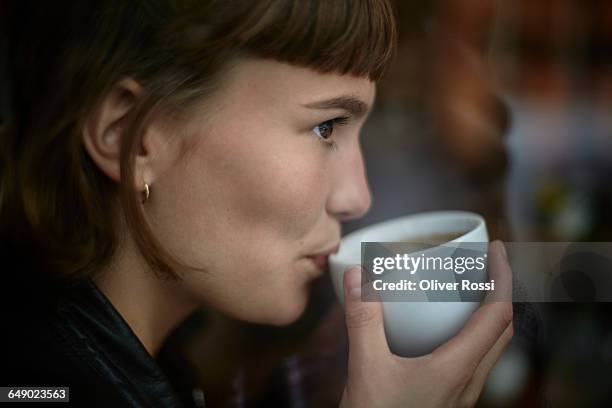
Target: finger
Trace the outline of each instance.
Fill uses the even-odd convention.
[[[467,375],[471,376],[485,356],[493,347],[512,321],[512,304],[511,300],[512,288],[512,272],[508,263],[503,245],[500,241],[494,241],[489,247],[488,264],[489,278],[495,280],[495,291],[489,293],[484,303],[476,310],[460,333],[432,353],[439,358],[449,361],[449,370],[471,370]]]
[[[463,397],[467,404],[475,403],[480,395],[490,372],[499,359],[511,340],[513,335],[513,324],[511,323],[505,330],[502,335],[495,344],[489,351],[478,366],[470,382],[463,392]]]
[[[388,347],[384,331],[382,307],[381,303],[377,301],[362,301],[361,296],[361,268],[357,266],[348,268],[345,272],[344,279],[345,317],[349,341],[349,359],[361,359],[367,356],[379,355],[382,352],[388,351]]]

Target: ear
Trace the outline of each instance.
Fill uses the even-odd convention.
[[[113,87],[86,119],[82,136],[82,141],[87,152],[103,173],[116,182],[120,182],[120,152],[127,118],[136,105],[137,101],[143,94],[143,89],[136,81],[130,78],[126,78],[116,83]]]

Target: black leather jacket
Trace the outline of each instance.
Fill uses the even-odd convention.
[[[13,330],[7,330],[2,338],[9,341],[2,350],[8,354],[1,364],[1,386],[69,386],[70,406],[98,407],[185,407],[167,378],[114,307],[90,279],[84,279],[44,304],[44,310],[39,306],[33,309],[34,313],[12,313],[13,321],[5,321]],[[19,304],[15,304],[13,312],[17,311]]]

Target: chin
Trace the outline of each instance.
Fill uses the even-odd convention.
[[[287,299],[286,305],[281,306],[278,302],[271,307],[271,313],[267,321],[261,323],[277,326],[284,326],[292,324],[301,317],[306,307],[307,299],[302,293],[292,298]]]

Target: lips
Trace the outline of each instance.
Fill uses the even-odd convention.
[[[327,266],[328,260],[328,256],[324,255],[320,255],[316,256],[308,256],[309,259],[311,259],[318,269],[325,269]]]
[[[328,263],[328,259],[331,254],[336,254],[339,250],[339,244],[336,245],[326,250],[307,256],[307,258],[311,259],[316,266],[320,269],[325,269]]]
[[[334,246],[328,248],[328,249],[315,253],[308,255],[308,257],[328,256],[332,254],[336,254],[339,250],[339,244],[335,244]]]

